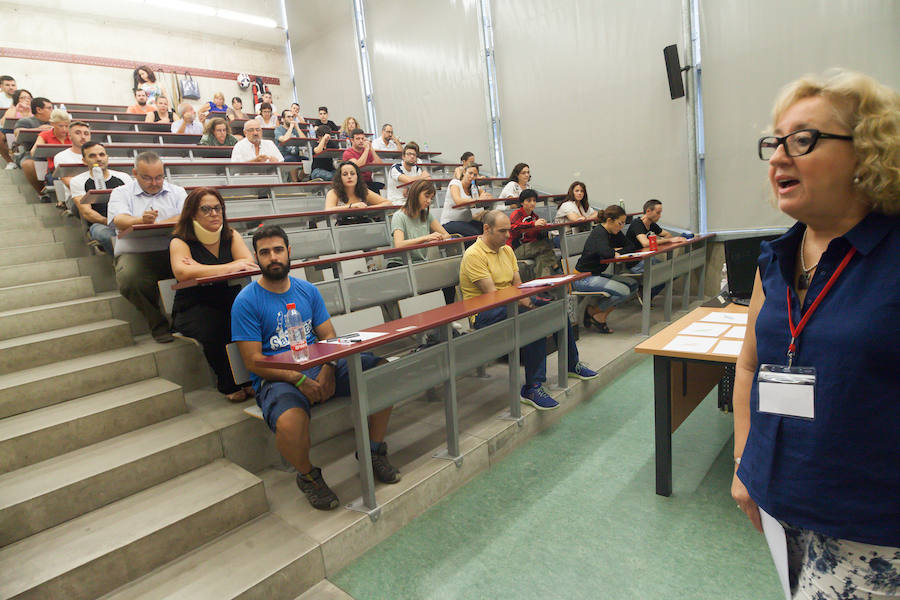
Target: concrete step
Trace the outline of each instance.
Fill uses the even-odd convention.
[[[60,455],[184,413],[187,409],[181,387],[162,378],[153,378],[6,418],[0,421],[0,473],[4,473]]]
[[[44,228],[50,228],[62,226],[65,223],[64,218],[61,214],[50,216],[34,216],[36,215],[4,218],[0,221],[0,231],[19,230],[32,230]]]
[[[19,285],[76,277],[80,275],[77,259],[55,256],[34,264],[26,264],[12,263],[8,266],[0,266],[0,288]],[[16,254],[22,247],[9,249],[0,254],[0,259],[5,259],[7,254]],[[52,248],[58,246],[60,253],[64,252],[64,244],[51,244]],[[39,253],[45,246],[38,245],[30,247]],[[29,255],[26,257],[30,263],[31,253],[21,253]]]
[[[64,598],[71,600],[94,598],[120,586],[258,516],[268,509],[262,482],[258,477],[220,458],[210,464],[5,547],[0,552],[0,598]]]
[[[189,598],[193,600],[215,600],[256,598],[274,600],[295,598],[300,590],[306,589],[321,580],[324,575],[320,551],[314,541],[302,535],[279,517],[269,513],[160,568],[144,577],[105,596],[101,600],[159,600],[175,598]]]
[[[351,596],[326,579],[324,579],[293,600],[355,600]]]
[[[0,267],[8,267],[12,266],[17,268],[21,265],[39,263],[66,258],[66,247],[64,243],[56,242],[49,241],[3,248],[0,254]],[[1,288],[15,283],[0,285]],[[0,237],[5,237],[5,231]],[[40,271],[39,267],[33,271]]]
[[[0,288],[0,310],[4,311],[62,301],[88,297],[94,295],[94,289],[91,282],[91,278],[87,276],[80,276],[71,278]]]
[[[50,244],[56,242],[53,229],[36,229],[34,230],[4,231],[0,238],[0,248],[13,248],[23,245]]]
[[[158,370],[153,354],[155,344],[139,344],[86,356],[69,359],[0,376],[0,418],[22,413],[158,376]]]
[[[0,547],[7,545],[207,464],[223,455],[219,436],[214,428],[195,415],[183,414],[5,474],[0,475]]]
[[[0,374],[4,374],[57,362],[61,357],[69,359],[132,345],[133,341],[129,324],[125,321],[113,319],[99,321],[0,341]]]
[[[61,212],[54,204],[41,203],[39,204],[29,204],[24,202],[24,199],[15,204],[4,204],[0,203],[0,220],[12,218],[35,216],[42,217],[59,217]]]
[[[91,297],[76,299],[33,307],[28,307],[0,313],[0,340],[38,333],[47,332],[66,327],[94,322],[111,318],[113,314],[111,306],[111,297],[119,295],[115,291]]]

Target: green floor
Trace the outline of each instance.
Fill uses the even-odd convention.
[[[674,495],[666,499],[653,492],[652,362],[647,359],[487,472],[428,511],[330,579],[357,600],[555,598],[626,599],[778,599],[780,590],[763,537],[755,533],[730,498],[731,462],[731,418],[718,412],[714,395],[706,399],[674,435]]]

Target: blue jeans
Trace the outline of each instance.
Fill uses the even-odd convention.
[[[520,348],[525,374],[525,387],[543,384],[546,380],[546,338],[543,337]],[[477,314],[474,323],[475,330],[480,329],[499,322],[505,319],[507,315],[505,306],[501,306]],[[570,322],[567,325],[568,369],[571,373],[579,362],[578,352]],[[555,333],[553,338],[558,339]]]
[[[321,179],[326,181],[330,181],[334,178],[335,171],[318,168],[312,169],[311,176],[310,174],[311,179]]]
[[[643,260],[639,260],[634,266],[629,267],[629,271],[634,274],[643,274],[645,269],[645,264]],[[665,288],[665,284],[661,284],[651,288],[651,297],[657,296],[656,295]],[[661,260],[655,257],[651,257],[651,264],[657,264],[661,262]]]
[[[302,408],[309,416],[311,408],[310,402],[298,388],[290,383],[278,381],[273,382],[260,380],[257,392],[257,402],[262,412],[264,418],[271,431],[275,432],[278,419],[285,411],[294,408]],[[333,397],[350,396],[349,372],[347,360],[342,358],[336,361],[337,365],[335,371],[335,393]],[[379,364],[383,359],[369,352],[360,353],[363,370],[367,370]],[[320,365],[302,372],[307,376],[313,379],[317,377],[321,369]]]
[[[105,252],[111,256],[112,256],[114,251],[112,239],[116,236],[116,231],[114,227],[99,223],[91,223],[89,230],[89,234],[92,239],[100,243]]]
[[[611,295],[607,298],[601,299],[597,304],[598,308],[604,311],[615,306],[627,300],[638,287],[638,283],[628,278],[614,276],[610,277],[599,275],[593,275],[584,279],[574,281],[572,284],[573,289],[580,292],[605,292]]]

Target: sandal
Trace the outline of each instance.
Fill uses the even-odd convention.
[[[236,403],[244,402],[247,398],[247,394],[246,394],[245,390],[241,389],[234,393],[225,395],[225,397],[229,402]]]
[[[242,388],[245,393],[247,398],[251,398],[255,397],[255,391],[253,387],[251,386],[246,386]]]
[[[607,322],[601,322],[594,319],[592,315],[585,314],[585,326],[588,327],[592,326],[599,332],[603,334],[610,334],[614,332],[608,327]]]

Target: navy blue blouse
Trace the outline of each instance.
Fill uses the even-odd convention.
[[[838,538],[879,545],[900,546],[900,225],[900,218],[872,212],[850,231],[831,241],[819,263],[804,302],[803,315],[852,245],[857,252],[800,334],[794,365],[816,367],[815,421],[758,413],[758,386],[754,377],[750,400],[751,426],[738,474],[753,499],[772,516],[787,523]],[[762,245],[758,266],[766,300],[756,320],[757,364],[787,365],[786,353],[790,341],[786,291],[794,280],[797,250],[806,226],[798,222],[782,237]],[[791,289],[792,311],[796,325],[802,312],[795,292]]]

